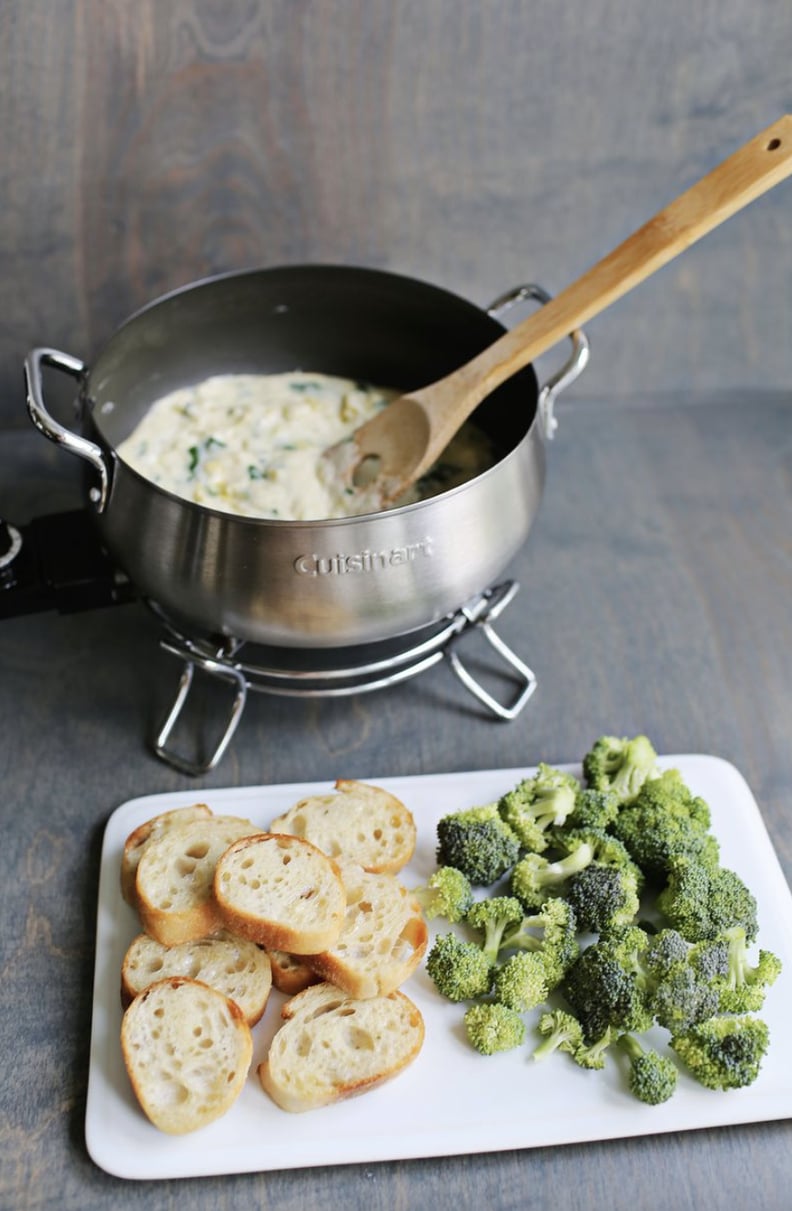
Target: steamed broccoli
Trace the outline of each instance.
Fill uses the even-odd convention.
[[[579,928],[584,931],[605,933],[631,923],[639,912],[638,880],[633,871],[593,862],[569,879],[565,893],[565,898],[572,908]]]
[[[512,956],[504,963],[496,968],[493,974],[491,989],[494,1000],[518,1012],[523,1012],[537,1007],[547,1000],[550,990],[548,983],[548,973],[544,958],[540,951],[520,951]]]
[[[461,871],[473,885],[491,886],[514,865],[520,853],[520,843],[515,833],[502,818],[496,802],[448,814],[440,819],[437,826],[438,844],[436,854],[438,865],[451,866]]]
[[[587,842],[581,842],[576,848],[562,858],[552,862],[537,853],[527,853],[514,865],[511,875],[510,889],[513,896],[517,897],[528,911],[538,907],[546,900],[549,894],[562,893],[567,880],[590,863],[593,859],[594,852],[592,846]]]
[[[693,857],[709,865],[717,865],[719,855],[717,839],[709,831],[710,815],[708,806],[703,799],[693,796],[676,770],[667,770],[658,777],[646,782],[632,802],[622,807],[612,826],[613,834],[619,838],[647,877],[664,878],[673,862],[680,857]]]
[[[544,1012],[540,1017],[538,1023],[538,1030],[544,1037],[533,1052],[533,1058],[538,1061],[544,1059],[555,1051],[560,1050],[573,1055],[583,1044],[583,1034],[581,1025],[575,1017],[567,1011],[558,1009]]]
[[[668,1100],[676,1090],[678,1074],[677,1068],[671,1060],[652,1049],[645,1049],[637,1038],[633,1035],[625,1033],[618,1038],[617,1044],[630,1059],[629,1085],[631,1092],[641,1101],[650,1105],[660,1104]]]
[[[735,926],[725,932],[721,939],[725,947],[726,957],[725,970],[715,978],[714,985],[719,997],[720,1012],[741,1014],[759,1011],[763,1005],[767,989],[779,975],[782,967],[781,960],[771,951],[760,948],[755,965],[750,962],[748,943],[745,931],[741,926]]]
[[[769,1045],[769,1033],[767,1025],[760,1019],[748,1016],[716,1016],[691,1028],[687,1032],[672,1036],[670,1045],[699,1083],[712,1090],[726,1090],[748,1086],[756,1079]]]
[[[523,848],[536,852],[542,852],[547,846],[546,830],[563,825],[574,808],[579,787],[576,778],[571,774],[560,771],[544,763],[540,763],[533,777],[524,779],[513,789],[505,794],[499,801],[499,811],[502,817],[518,837]]]
[[[637,927],[628,927],[613,934],[602,937],[584,950],[568,972],[561,986],[562,993],[583,1027],[585,1042],[592,1043],[602,1038],[610,1026],[620,1032],[642,1033],[652,1025],[654,1020],[645,977],[639,969],[634,957],[648,942],[647,936]]]
[[[691,942],[715,940],[725,931],[737,926],[743,929],[748,941],[754,940],[758,932],[756,900],[743,881],[734,871],[689,857],[679,857],[671,861],[666,885],[657,897],[656,906],[671,926]]]
[[[465,917],[466,923],[474,929],[481,931],[484,935],[481,947],[489,963],[494,964],[497,960],[505,932],[509,929],[517,926],[523,919],[523,911],[521,903],[513,896],[492,896],[472,904]]]
[[[456,1002],[474,998],[489,992],[492,976],[491,964],[480,947],[475,942],[463,940],[450,933],[437,936],[426,960],[426,970],[440,993],[448,999]]]
[[[541,1039],[533,1053],[537,1061],[559,1049],[583,1069],[603,1069],[608,1052],[616,1049],[629,1059],[629,1085],[634,1096],[651,1106],[667,1101],[677,1086],[678,1066],[640,1037],[655,1026],[668,1032],[672,1053],[703,1086],[712,1089],[739,1088],[755,1080],[770,1042],[767,1025],[754,1016],[781,969],[779,957],[763,949],[752,960],[748,951],[758,932],[756,899],[737,874],[722,867],[708,804],[689,789],[678,770],[661,771],[649,739],[601,736],[584,757],[584,783],[544,763],[495,802],[444,815],[437,826],[437,871],[414,893],[428,918],[442,917],[478,932],[477,940],[463,940],[461,932],[437,937],[426,959],[427,972],[440,993],[451,1001],[471,1001],[463,1020],[471,1045],[486,1056],[519,1046],[527,1035],[523,1014],[537,1008]],[[475,900],[475,887],[492,888],[486,899]],[[583,950],[583,934],[596,936]],[[560,993],[559,1009],[549,999]]]
[[[588,787],[601,791],[612,791],[621,803],[627,803],[633,800],[645,782],[657,776],[657,755],[654,748],[646,736],[640,735],[633,738],[619,738],[611,736],[600,736],[583,758],[583,774]]]
[[[502,1051],[511,1050],[524,1042],[526,1035],[525,1023],[519,1013],[498,1002],[486,1002],[472,1005],[465,1013],[464,1020],[470,1042],[481,1054],[490,1055]]]
[[[425,885],[412,890],[428,920],[441,917],[452,923],[461,921],[472,904],[473,896],[470,881],[463,872],[451,866],[440,866],[430,877]]]

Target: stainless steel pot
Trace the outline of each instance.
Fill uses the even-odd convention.
[[[231,274],[195,283],[155,301],[131,317],[112,336],[90,368],[74,356],[49,348],[32,349],[25,362],[29,414],[41,432],[87,462],[91,470],[88,492],[106,548],[140,591],[178,623],[248,642],[299,648],[324,648],[372,642],[417,630],[446,616],[494,581],[525,541],[538,507],[544,480],[544,437],[553,430],[553,399],[584,368],[589,348],[582,332],[571,334],[571,352],[563,368],[540,388],[530,366],[486,399],[474,416],[503,453],[496,465],[470,482],[434,498],[387,512],[315,523],[241,518],[181,500],[135,473],[115,452],[154,400],[178,386],[221,372],[281,372],[299,368],[333,373],[408,390],[435,380],[475,355],[505,331],[498,317],[521,300],[548,301],[539,286],[515,287],[485,311],[451,293],[405,276],[360,268],[306,265]],[[42,368],[52,367],[78,379],[77,433],[57,422],[44,403]]]

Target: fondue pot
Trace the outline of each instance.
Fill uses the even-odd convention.
[[[495,464],[472,480],[429,499],[387,511],[342,519],[301,522],[240,517],[183,500],[133,471],[116,452],[153,402],[176,388],[220,373],[279,373],[299,369],[339,375],[405,391],[430,383],[472,358],[506,330],[499,317],[517,302],[546,302],[548,297],[538,286],[516,287],[486,310],[433,285],[389,272],[331,265],[302,265],[229,274],[194,283],[156,300],[132,316],[113,334],[91,365],[50,347],[31,350],[25,364],[28,410],[37,429],[87,463],[87,496],[105,548],[141,594],[178,625],[245,642],[300,649],[327,649],[375,642],[421,630],[446,617],[495,580],[525,541],[538,508],[544,480],[545,438],[553,432],[553,399],[584,369],[589,348],[582,332],[570,334],[571,351],[563,368],[541,387],[530,365],[491,394],[478,408],[472,420],[493,440],[500,454]],[[44,372],[46,366],[74,377],[79,385],[74,429],[57,421],[44,402]]]

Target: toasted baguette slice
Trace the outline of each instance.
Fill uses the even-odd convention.
[[[176,808],[160,814],[139,826],[127,837],[124,847],[121,866],[121,889],[124,900],[135,908],[136,905],[135,881],[138,864],[148,842],[161,835],[173,826],[199,819],[204,819],[212,815],[211,809],[205,804],[200,803],[180,808]]]
[[[366,1091],[394,1077],[416,1058],[424,1042],[424,1024],[419,1009],[401,992],[364,1000],[349,997],[332,985],[324,982],[310,987],[288,1001],[282,1009],[283,1023],[274,1036],[267,1057],[258,1068],[259,1078],[264,1089],[278,1106],[290,1112],[299,1112],[317,1108]]]
[[[347,899],[344,926],[335,944],[322,953],[310,955],[306,961],[323,978],[357,998],[386,996],[400,986],[415,970],[427,947],[428,929],[419,903],[394,875],[367,872],[352,863],[342,863],[341,868]]]
[[[318,982],[320,978],[312,968],[299,956],[280,950],[272,950],[268,952],[271,964],[272,984],[279,991],[287,995],[292,996],[314,983]]]
[[[244,1086],[252,1058],[252,1035],[237,1003],[201,982],[182,978],[171,978],[154,983],[133,1000],[122,1018],[121,1039],[123,1058],[135,1094],[145,1114],[156,1127],[169,1134],[182,1134],[199,1129],[223,1115],[233,1104]]]
[[[310,841],[331,857],[348,859],[373,872],[398,872],[410,861],[416,845],[416,827],[411,813],[399,799],[383,789],[353,780],[339,780],[335,782],[336,792],[305,798],[271,823],[269,831],[297,835]]]
[[[222,932],[216,936],[167,948],[145,934],[138,935],[129,946],[123,960],[121,976],[121,1004],[126,1006],[149,985],[164,978],[176,976],[200,980],[237,1003],[250,1027],[259,1021],[264,1011],[272,986],[271,957],[254,943]]]
[[[260,831],[248,820],[230,816],[213,815],[208,818],[174,825],[147,843],[138,864],[135,886],[137,908],[144,931],[167,947],[197,940],[220,931],[224,925],[213,896],[213,874],[218,857],[236,840]]]
[[[232,932],[274,950],[281,950],[300,955],[324,949],[336,941],[343,925],[346,900],[344,887],[337,865],[314,845],[298,837],[268,833],[243,839],[231,845],[217,863],[214,878],[214,895],[226,928]]]

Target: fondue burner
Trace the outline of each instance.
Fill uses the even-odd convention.
[[[375,643],[329,650],[282,649],[250,644],[230,638],[186,636],[154,603],[147,603],[166,629],[159,646],[184,663],[176,698],[155,740],[154,749],[158,757],[180,771],[192,775],[206,774],[220,762],[239,724],[250,690],[282,697],[339,697],[382,689],[401,683],[446,659],[454,674],[474,698],[499,720],[513,720],[522,710],[538,685],[534,673],[499,636],[492,625],[518,592],[518,582],[508,580],[474,597],[435,626]],[[196,670],[231,688],[232,699],[222,734],[210,758],[193,762],[170,747],[173,732],[186,710]],[[484,687],[460,656],[460,641],[471,632],[479,633],[503,663],[513,693],[509,702],[501,702]]]
[[[493,624],[518,593],[518,583],[510,579],[477,595],[434,625],[381,641],[341,648],[307,649],[268,647],[217,635],[187,635],[155,602],[145,602],[164,629],[159,646],[184,664],[175,699],[154,741],[155,755],[179,771],[196,776],[209,772],[220,762],[238,726],[250,691],[285,697],[341,697],[395,686],[445,660],[469,693],[498,720],[513,720],[522,710],[538,685],[535,675],[496,633]],[[41,517],[19,527],[0,521],[0,619],[53,609],[65,614],[131,602],[139,597],[130,581],[117,569],[100,544],[93,521],[86,509]],[[197,671],[232,694],[219,741],[208,760],[190,760],[173,748],[174,731],[187,712]],[[490,693],[461,658],[461,641],[473,634],[482,636],[506,677],[511,696],[505,703]]]

